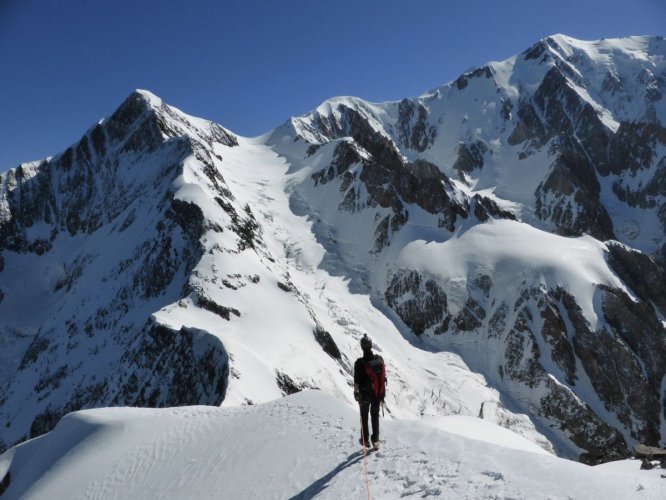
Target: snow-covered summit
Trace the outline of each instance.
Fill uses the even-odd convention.
[[[162,99],[157,96],[151,92],[147,90],[141,89],[136,89],[131,95],[137,95],[143,98],[151,107],[156,108],[161,107],[163,103]]]

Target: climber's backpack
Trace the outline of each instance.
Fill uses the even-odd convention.
[[[384,401],[386,380],[385,365],[381,356],[376,355],[372,360],[366,361],[364,363],[365,370],[367,375],[372,384],[372,388],[374,396],[377,400]]]

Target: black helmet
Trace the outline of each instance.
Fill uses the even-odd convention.
[[[363,351],[366,351],[371,349],[372,347],[372,343],[371,339],[366,335],[368,334],[364,334],[364,335],[360,342],[361,347]]]

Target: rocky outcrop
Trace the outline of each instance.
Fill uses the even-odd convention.
[[[453,82],[458,90],[461,91],[467,88],[470,80],[476,78],[482,78],[493,79],[493,72],[489,66],[482,66],[469,72],[465,73],[459,77]]]
[[[229,357],[222,343],[214,336],[202,330],[183,328],[177,331],[151,321],[144,329],[133,345],[120,360],[125,369],[119,384],[120,389],[111,400],[111,405],[159,407],[176,406],[197,404],[218,405],[223,401],[228,384],[229,368]]]
[[[319,324],[313,331],[313,334],[316,341],[329,356],[338,361],[342,361],[342,355],[338,347],[329,332],[323,329]]]
[[[615,242],[609,242],[608,247],[609,252],[607,259],[609,264],[616,273],[643,302],[653,304],[666,316],[666,272],[655,260],[639,251]]]
[[[482,141],[476,141],[470,144],[462,142],[459,145],[457,152],[458,156],[452,168],[460,173],[464,172],[468,173],[476,169],[482,168],[484,164],[484,155],[488,150],[487,146]]]
[[[438,216],[438,226],[452,232],[458,219],[468,219],[470,212],[480,221],[486,221],[491,218],[515,219],[515,215],[500,208],[492,199],[478,194],[467,200],[456,191],[451,181],[436,164],[420,159],[409,162],[394,154],[384,153],[378,157],[371,154],[378,146],[374,141],[367,150],[368,140],[366,136],[363,142],[340,141],[335,147],[332,160],[327,167],[316,172],[311,177],[315,187],[325,185],[335,179],[339,179],[339,190],[343,194],[339,209],[350,212],[357,212],[367,208],[378,207],[389,209],[393,213],[382,218],[375,228],[375,244],[372,252],[379,252],[390,243],[391,234],[397,232],[408,221],[410,204],[419,207],[428,213]],[[368,194],[363,200],[358,196],[361,191]],[[374,132],[376,141],[386,141]],[[389,157],[389,163],[382,163],[382,158]],[[360,170],[351,167],[359,164]],[[482,147],[477,145],[475,151]]]
[[[343,104],[337,106],[339,117],[334,114],[325,116],[321,115],[316,115],[316,124],[320,131],[330,140],[352,137],[355,143],[372,155],[377,162],[392,170],[397,169],[404,165],[404,161],[396,146],[390,138],[373,128],[366,117],[359,111]]]
[[[332,161],[328,167],[319,171],[312,175],[313,185],[324,185],[335,179],[340,179],[340,191],[345,193],[339,206],[341,210],[355,212],[368,207],[378,207],[390,209],[393,214],[383,219],[376,227],[375,251],[380,251],[390,242],[390,233],[398,231],[408,220],[409,214],[407,207],[413,204],[434,215],[438,215],[442,227],[452,230],[458,217],[466,218],[468,214],[466,206],[454,198],[452,185],[447,176],[443,174],[437,166],[424,160],[409,162],[401,160],[384,164],[373,157],[368,158],[366,153],[362,155],[359,149],[361,145],[356,143],[340,142],[335,149]],[[363,186],[367,198],[359,199],[359,185]],[[358,163],[362,168],[352,172],[349,167]],[[503,215],[499,209],[493,212],[498,215]],[[493,203],[488,200],[488,206],[492,207]]]
[[[534,394],[545,393],[532,408],[532,412],[549,422],[556,422],[563,434],[575,444],[586,451],[580,458],[583,462],[592,463],[600,459],[607,460],[627,457],[629,455],[626,443],[620,432],[608,425],[594,413],[590,407],[579,399],[571,389],[553,379],[544,368],[540,361],[542,354],[535,337],[529,326],[531,313],[526,309],[522,309],[518,314],[514,326],[510,329],[505,341],[506,347],[501,373],[512,382],[527,386]]]
[[[552,221],[560,234],[571,236],[587,233],[602,241],[614,238],[613,223],[606,209],[600,199],[600,186],[593,167],[586,156],[569,151],[564,151],[558,158],[553,165],[551,173],[539,186],[536,191],[535,212],[540,219]]]
[[[32,252],[41,254],[49,250],[54,239],[62,230],[71,235],[92,233],[127,210],[137,198],[145,195],[150,186],[125,178],[118,170],[128,156],[133,153],[151,154],[164,142],[156,114],[140,94],[132,94],[110,118],[83,137],[76,146],[70,147],[62,154],[37,165],[22,166],[8,172],[6,181],[5,216],[0,223],[0,248],[20,252]],[[191,153],[187,141],[176,140],[164,145],[171,162],[161,165],[152,182],[175,178],[179,162]],[[47,238],[29,238],[28,229],[40,222],[44,222],[52,228]]]
[[[634,174],[640,170],[649,169],[655,160],[657,145],[666,145],[666,128],[658,122],[626,122],[622,121],[608,144],[608,162],[601,165],[599,170],[602,175],[630,173]],[[654,190],[651,194],[657,194]]]
[[[62,404],[52,403],[34,417],[27,437],[36,437],[53,429],[61,417],[72,411],[101,406],[134,406],[161,407],[200,404],[218,405],[223,401],[226,390],[229,370],[228,356],[220,341],[206,332],[183,328],[178,332],[150,321],[133,342],[131,347],[120,360],[120,368],[102,377],[71,388],[67,401]],[[35,388],[36,393],[43,398],[49,398],[51,392],[68,376],[69,365],[59,367],[50,374],[41,378]]]
[[[419,152],[423,152],[433,143],[437,136],[436,128],[429,124],[427,120],[428,112],[424,105],[408,99],[404,99],[399,103],[398,110],[398,120],[397,124],[398,136],[402,145],[407,148],[415,150]]]
[[[450,320],[446,311],[447,305],[447,296],[434,279],[426,279],[416,271],[408,271],[404,270],[395,274],[391,280],[384,294],[387,303],[410,329],[419,336],[432,327],[435,333],[441,333],[446,331]]]

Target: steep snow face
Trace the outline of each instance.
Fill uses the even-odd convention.
[[[357,414],[351,407],[319,391],[306,391],[274,402],[238,408],[220,408],[200,406],[156,410],[127,408],[88,410],[67,415],[51,433],[17,446],[0,456],[0,477],[10,470],[10,483],[2,498],[192,498],[219,496],[230,499],[257,498],[365,498],[363,457],[357,443]],[[369,488],[374,498],[402,498],[406,496],[441,496],[445,498],[594,498],[623,499],[637,497],[649,499],[663,497],[663,483],[658,470],[641,471],[639,460],[614,463],[612,469],[587,466],[554,457],[512,432],[475,417],[448,416],[434,420],[382,422],[383,448],[367,457]]]
[[[666,431],[663,384],[666,349],[664,323],[666,199],[663,186],[666,131],[662,122],[666,76],[663,38],[645,37],[587,42],[556,35],[505,61],[489,63],[419,97],[379,105],[348,97],[333,98],[303,117],[294,118],[261,139],[290,163],[295,180],[290,185],[292,210],[310,218],[315,235],[326,251],[320,266],[332,274],[347,277],[354,292],[370,294],[407,337],[414,334],[431,349],[456,352],[502,393],[504,404],[526,411],[563,454],[574,456],[586,449],[585,461],[624,455],[633,441],[661,442]]]
[[[352,293],[354,285],[346,275],[330,271],[321,263],[328,253],[313,232],[312,221],[300,214],[289,192],[303,181],[304,169],[289,170],[294,166],[260,141],[239,138],[239,147],[226,153],[225,160],[232,168],[222,170],[227,185],[239,204],[252,207],[262,245],[230,256],[204,256],[192,282],[216,302],[237,310],[241,314],[227,323],[198,313],[186,315],[177,307],[163,309],[156,317],[175,328],[188,325],[211,332],[222,340],[231,357],[231,376],[224,406],[261,402],[309,387],[320,388],[352,404],[352,364],[359,355],[359,341],[365,333],[371,335],[388,366],[389,386],[387,400],[391,415],[400,418],[446,414],[478,415],[483,402],[489,402],[485,419],[507,425],[548,449],[552,446],[539,434],[527,417],[508,410],[501,404],[499,392],[488,387],[483,377],[470,371],[460,357],[452,353],[424,351],[413,336],[403,337],[395,325],[373,303],[374,296],[370,292]],[[254,283],[239,287],[235,280],[227,280],[234,286],[217,286],[208,278],[219,273],[218,269],[255,270]],[[268,257],[262,262],[269,272],[256,270],[255,253]],[[358,226],[360,235],[365,230]]]

